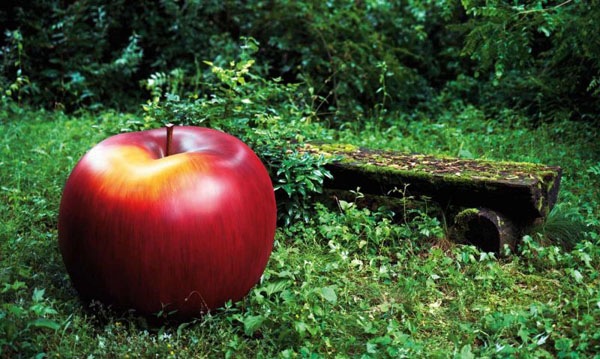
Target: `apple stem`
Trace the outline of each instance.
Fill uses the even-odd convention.
[[[169,156],[171,153],[171,148],[173,133],[174,128],[174,124],[169,123],[165,125],[167,134],[166,137],[166,156]]]

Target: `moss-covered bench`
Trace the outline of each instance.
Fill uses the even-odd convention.
[[[451,234],[455,239],[474,244],[488,251],[500,252],[505,244],[512,247],[525,229],[546,217],[556,202],[562,172],[560,167],[526,163],[460,159],[448,157],[375,150],[340,144],[305,144],[299,151],[327,157],[332,160],[326,167],[334,177],[325,182],[325,188],[340,190],[355,190],[360,187],[360,192],[373,195],[418,198],[427,197],[439,204],[448,223],[452,223]]]

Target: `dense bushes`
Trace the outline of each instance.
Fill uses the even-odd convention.
[[[73,2],[39,0],[28,2],[10,2],[0,13],[0,20],[7,30],[2,41],[2,75],[0,79],[4,97],[25,99],[31,103],[48,107],[125,107],[138,104],[147,96],[141,83],[153,74],[178,70],[191,91],[203,91],[202,78],[212,70],[203,61],[222,66],[239,54],[239,36],[254,37],[260,44],[256,69],[263,76],[304,85],[303,91],[311,96],[313,109],[339,120],[354,120],[362,114],[382,115],[387,111],[410,111],[418,107],[430,110],[438,94],[492,109],[504,106],[521,108],[540,119],[564,117],[587,118],[600,103],[600,36],[594,27],[600,12],[599,1],[462,1],[451,0],[405,1],[277,1],[173,1],[139,2],[87,0]]]
[[[133,103],[138,103],[145,97],[138,82],[156,71],[180,67],[192,71],[197,61],[210,58],[211,38],[224,30],[210,27],[211,6],[185,5],[181,8],[175,1],[130,3],[122,0],[110,1],[87,0],[70,3],[49,0],[29,2],[12,6],[2,17],[2,21],[8,24],[7,28],[18,34],[21,40],[15,40],[13,36],[6,39],[4,50],[5,58],[3,66],[5,82],[13,80],[16,70],[28,76],[31,84],[25,90],[32,94],[32,101],[43,106],[65,105],[69,108],[84,106],[126,106]],[[17,64],[16,53],[17,46],[22,48]]]
[[[600,2],[595,0],[589,1],[517,1],[512,6],[503,1],[477,1],[464,1],[470,19],[459,27],[466,33],[463,52],[476,62],[474,77],[481,76],[486,80],[480,81],[486,88],[480,101],[502,106],[510,105],[527,109],[531,115],[541,118],[577,118],[596,117],[600,98],[600,36],[597,30],[597,20],[600,16]]]

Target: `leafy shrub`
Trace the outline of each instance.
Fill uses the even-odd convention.
[[[408,112],[417,108],[444,107],[433,101],[441,91],[454,100],[491,108],[507,106],[526,110],[535,119],[564,118],[595,119],[600,95],[600,50],[595,20],[600,15],[598,1],[518,1],[509,4],[503,1],[458,0],[440,0],[395,2],[338,0],[325,2],[187,1],[166,0],[151,4],[127,2],[123,0],[62,2],[57,0],[37,0],[12,5],[0,13],[0,20],[7,30],[3,43],[2,88],[17,84],[21,90],[16,94],[37,105],[71,108],[107,106],[129,109],[146,96],[138,84],[152,74],[167,73],[175,69],[200,77],[211,71],[202,65],[205,59],[212,59],[215,66],[225,68],[228,60],[241,54],[236,42],[240,36],[254,37],[263,45],[255,57],[261,66],[254,65],[254,71],[264,77],[281,78],[283,83],[302,83],[313,111],[332,118],[339,124],[344,121],[363,121],[365,115],[381,116],[392,111]]]
[[[110,106],[124,108],[137,104],[143,97],[137,82],[155,70],[183,66],[191,70],[199,58],[211,58],[209,52],[214,46],[223,45],[222,33],[215,15],[224,7],[217,2],[189,2],[182,6],[176,1],[163,1],[156,4],[132,3],[121,0],[106,1],[92,0],[65,2],[54,0],[41,0],[12,5],[0,14],[0,19],[8,30],[22,34],[21,64],[23,74],[28,76],[38,89],[36,96],[29,99],[32,103],[49,107],[64,106],[68,108]],[[3,72],[10,81],[14,81],[14,74]]]
[[[435,59],[437,54],[428,37],[437,25],[444,3],[409,2],[408,7],[396,2],[362,1],[305,2],[285,1],[267,5],[247,4],[246,9],[252,16],[248,22],[242,24],[242,29],[265,45],[263,54],[273,67],[271,71],[293,80],[302,79],[316,96],[317,106],[324,114],[334,112],[346,119],[355,119],[356,114],[367,113],[377,104],[397,109],[407,108],[430,97],[429,79],[438,69]]]
[[[118,124],[117,131],[146,129],[169,123],[184,125],[200,125],[219,129],[238,137],[252,148],[264,162],[271,175],[278,198],[280,219],[287,223],[300,219],[306,219],[310,208],[308,201],[313,194],[321,192],[324,179],[330,175],[323,167],[326,162],[324,158],[298,154],[297,147],[313,136],[327,134],[323,128],[312,123],[315,115],[307,100],[294,84],[284,84],[278,79],[268,80],[254,72],[255,61],[253,56],[258,50],[258,43],[253,38],[243,38],[239,57],[222,67],[207,61],[210,72],[190,76],[181,69],[172,70],[169,74],[161,73],[152,74],[145,82],[153,97],[143,106],[145,115],[142,120]]]
[[[28,76],[23,73],[23,58],[24,54],[23,45],[23,37],[19,30],[13,31],[6,31],[5,34],[7,44],[1,49],[2,59],[0,66],[0,95],[1,103],[4,107],[8,107],[15,99],[17,105],[21,106],[24,94],[27,97],[36,93],[38,89],[30,81]]]
[[[474,63],[474,75],[485,87],[480,99],[481,103],[509,105],[525,109],[540,120],[561,118],[592,119],[597,118],[595,111],[599,103],[600,51],[595,21],[600,15],[599,1],[584,2],[574,1],[558,2],[520,1],[509,4],[503,1],[475,1],[462,1],[470,20],[456,27],[465,31],[465,42],[462,50]]]

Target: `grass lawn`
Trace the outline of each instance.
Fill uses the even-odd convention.
[[[371,211],[348,204],[346,210],[332,210],[316,203],[312,218],[278,229],[274,249],[262,281],[243,300],[194,321],[182,323],[160,323],[128,313],[116,312],[98,303],[81,303],[72,287],[60,257],[57,242],[57,214],[62,188],[72,168],[85,151],[128,121],[134,115],[110,113],[72,115],[10,108],[0,110],[0,214],[0,358],[39,357],[125,358],[260,357],[305,358],[492,357],[599,357],[600,349],[600,148],[598,129],[581,123],[557,122],[530,128],[516,118],[502,121],[486,120],[476,109],[464,108],[460,113],[433,121],[396,119],[387,124],[325,132],[337,140],[365,146],[466,157],[537,162],[563,166],[564,176],[556,212],[545,228],[524,237],[516,253],[500,259],[469,246],[452,245],[445,240],[445,228],[439,220],[417,212],[411,222],[401,221],[385,210]],[[578,242],[571,250],[553,245],[572,235]]]

